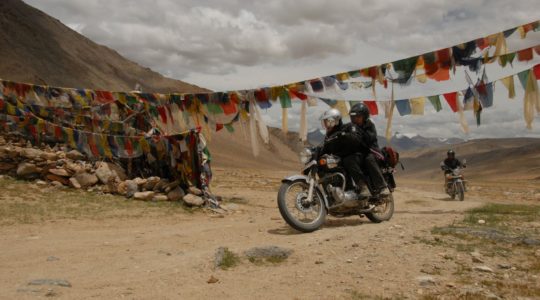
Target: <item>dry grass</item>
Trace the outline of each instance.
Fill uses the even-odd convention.
[[[108,218],[138,218],[144,216],[159,216],[184,213],[191,211],[179,203],[169,202],[147,202],[127,200],[125,197],[64,188],[57,188],[49,186],[41,187],[33,183],[4,178],[0,180],[0,188],[2,192],[0,196],[0,226],[19,224],[29,224],[64,219],[93,219],[100,220]]]

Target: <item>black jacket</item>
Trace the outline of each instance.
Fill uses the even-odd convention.
[[[364,143],[366,144],[368,148],[373,148],[371,149],[379,150],[378,142],[377,137],[377,133],[375,125],[370,119],[367,119],[365,123],[362,125],[355,125],[359,130],[359,132]]]
[[[322,154],[333,154],[343,158],[344,157],[360,152],[364,152],[368,147],[364,140],[363,136],[357,126],[349,123],[344,125],[340,124],[331,132],[326,134],[324,143],[322,147]]]
[[[461,162],[456,158],[452,159],[448,158],[446,158],[443,162],[445,166],[453,170],[454,169],[458,168],[456,167],[461,167],[463,166]]]

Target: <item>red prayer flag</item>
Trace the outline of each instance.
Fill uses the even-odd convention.
[[[222,124],[216,124],[216,132],[221,131],[219,130],[223,129],[224,125]]]
[[[537,80],[540,80],[540,64],[538,64],[534,66],[533,69],[534,74]]]
[[[376,102],[376,101],[371,100],[367,100],[362,102],[368,107],[370,114],[371,115],[378,115],[378,108]]]
[[[268,101],[268,97],[267,97],[265,89],[258,89],[260,90],[256,90],[254,94],[255,94],[255,98],[260,102],[266,102]]]
[[[166,124],[167,124],[167,117],[165,108],[163,106],[159,106],[158,108],[157,106],[157,109],[161,118],[162,122]]]
[[[292,90],[290,90],[290,93],[295,97],[300,99],[301,100],[307,100],[307,95],[303,94],[303,93]]]
[[[517,55],[518,57],[518,61],[528,61],[533,59],[533,53],[532,48],[527,48],[529,49],[525,49],[518,51]]]
[[[489,40],[486,38],[480,38],[476,40],[476,46],[482,50],[488,47],[489,45]]]
[[[451,92],[453,93],[448,93],[444,94],[444,96],[447,102],[451,108],[453,112],[457,112],[458,110],[457,96],[457,92]]]
[[[105,103],[114,102],[114,98],[111,92],[107,91],[95,91],[97,97],[96,101],[100,103]]]

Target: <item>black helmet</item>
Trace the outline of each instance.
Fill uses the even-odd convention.
[[[447,156],[455,156],[455,152],[451,149],[449,151],[448,149]]]
[[[359,115],[364,117],[364,120],[366,120],[370,117],[370,113],[369,109],[365,104],[361,102],[354,105],[353,106],[350,110],[349,115],[352,116],[350,117]]]

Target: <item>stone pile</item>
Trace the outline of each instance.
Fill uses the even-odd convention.
[[[130,179],[122,167],[114,163],[98,161],[94,162],[88,161],[85,155],[76,150],[69,151],[63,147],[58,146],[52,147],[45,145],[39,148],[17,138],[0,136],[0,173],[27,180],[44,180],[55,186],[63,186],[106,193],[123,195],[129,198],[151,201],[182,201],[191,206],[202,206],[205,202],[202,197],[203,192],[191,186],[186,192],[181,188],[179,180],[171,182],[167,179],[156,177]]]

